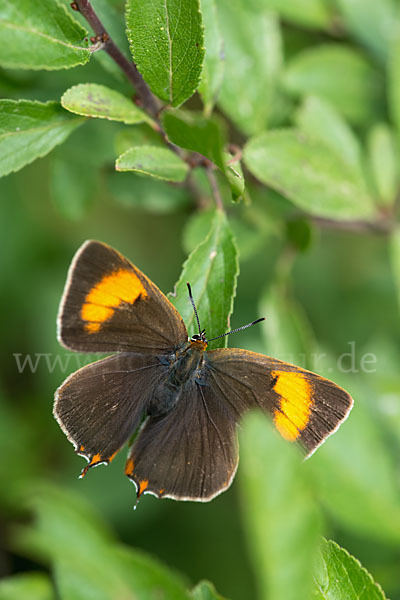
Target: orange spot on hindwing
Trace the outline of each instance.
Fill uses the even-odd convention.
[[[125,468],[125,474],[128,476],[132,476],[134,469],[134,462],[132,458],[128,458]]]
[[[143,480],[139,482],[139,484],[138,497],[140,497],[146,489],[147,488],[149,483],[148,480]]]
[[[312,403],[312,391],[310,383],[305,374],[291,371],[273,371],[270,376],[277,379],[272,389],[280,396],[280,406],[274,411],[274,422],[276,427],[279,432],[286,440],[295,441],[307,425],[310,419],[310,415]]]
[[[140,279],[136,276],[134,272],[126,269],[121,269],[103,277],[101,281],[94,286],[87,295],[81,309],[81,318],[86,322],[84,326],[87,333],[95,333],[99,331],[103,323],[112,318],[115,310],[120,304],[124,302],[133,304],[140,295],[143,298],[148,295]]]
[[[96,453],[98,454],[94,454],[90,460],[89,464],[81,471],[80,478],[83,478],[91,467],[95,466],[100,463],[103,462],[101,455],[102,454]]]

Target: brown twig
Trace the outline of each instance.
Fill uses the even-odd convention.
[[[105,50],[109,55],[119,66],[133,85],[140,99],[143,106],[152,117],[156,117],[160,109],[159,103],[142,77],[133,61],[128,60],[111,38],[103,24],[95,12],[89,0],[75,0],[72,7],[75,11],[78,6],[78,10],[87,21],[96,35],[97,40],[103,42]]]
[[[160,116],[162,107],[158,100],[153,94],[139,72],[134,62],[127,59],[111,38],[92,6],[90,0],[74,0],[71,4],[71,8],[80,12],[92,28],[96,35],[91,40],[99,44],[99,49],[103,48],[122,70],[133,85],[138,96],[137,102],[154,120],[154,129],[160,134],[166,145],[192,168],[196,166],[203,166],[206,170],[215,201],[219,208],[223,209],[222,201],[215,175],[212,171],[212,162],[196,152],[187,153],[170,141],[162,126]],[[197,198],[198,202],[203,202],[203,195],[190,176],[186,181],[193,195]]]
[[[323,229],[331,229],[339,231],[346,231],[354,233],[373,233],[383,235],[390,234],[395,228],[395,224],[392,220],[385,218],[379,218],[375,221],[351,220],[343,220],[341,221],[333,219],[315,216],[311,217],[311,221]]]

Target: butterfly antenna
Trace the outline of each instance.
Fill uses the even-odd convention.
[[[242,326],[238,328],[225,333],[221,335],[215,337],[208,340],[206,341],[210,342],[215,340],[240,331],[252,326],[260,322],[265,320],[265,317],[262,317],[246,325]]]
[[[189,283],[187,283],[188,291],[190,300],[193,308],[197,323],[200,337],[202,336],[202,333],[199,319],[197,311],[194,300],[192,294],[191,287]]]

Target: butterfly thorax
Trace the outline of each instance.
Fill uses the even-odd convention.
[[[170,364],[169,379],[170,383],[178,388],[190,381],[199,381],[202,377],[204,369],[206,342],[192,339],[178,347]]]
[[[206,356],[205,349],[207,344],[203,341],[199,340],[190,340],[178,346],[169,356],[159,357],[161,362],[167,367],[164,377],[155,391],[147,413],[153,416],[160,416],[169,413],[174,407],[186,391],[197,384],[200,385],[205,385],[206,363]]]

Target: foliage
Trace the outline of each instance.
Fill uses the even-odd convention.
[[[400,378],[399,374],[400,228],[398,224],[400,112],[400,9],[398,0],[94,0],[21,0],[16,3],[0,0],[0,265],[3,362],[0,384],[0,522],[6,560],[0,563],[0,600],[150,598],[208,600],[227,598],[365,600],[400,599],[398,570],[400,535]],[[237,480],[230,490],[206,505],[143,498],[133,513],[134,489],[123,476],[123,455],[77,482],[80,464],[51,415],[52,394],[63,378],[94,358],[59,350],[56,338],[56,313],[70,258],[83,239],[101,239],[119,249],[167,292],[193,334],[196,326],[185,283],[190,282],[202,325],[210,338],[266,315],[264,323],[232,337],[212,341],[212,347],[233,345],[269,354],[316,371],[349,390],[356,402],[348,421],[304,464],[295,449],[279,438],[264,416],[251,414],[240,429],[241,458]]]

